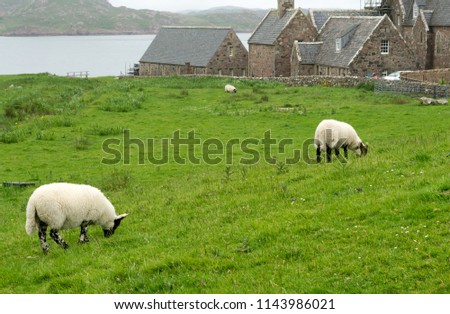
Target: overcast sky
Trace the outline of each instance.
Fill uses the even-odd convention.
[[[250,8],[259,8],[263,9],[274,8],[277,6],[277,0],[109,0],[110,3],[115,6],[124,6],[137,9],[148,9],[162,11],[167,11],[176,12],[188,10],[200,10],[220,6],[236,6]],[[307,8],[325,8],[360,9],[364,4],[364,0],[296,0],[295,3],[296,7]]]

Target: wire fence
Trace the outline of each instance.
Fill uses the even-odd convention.
[[[432,84],[420,82],[407,81],[401,80],[396,81],[392,81],[381,79],[375,80],[375,93],[390,93],[406,95],[413,96],[424,96],[436,98],[449,98],[449,86],[447,85]]]

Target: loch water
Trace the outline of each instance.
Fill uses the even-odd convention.
[[[129,68],[138,62],[156,35],[115,35],[113,36],[60,36],[26,37],[0,37],[0,75],[11,74],[38,73],[46,72],[64,77],[71,72],[88,71],[89,77],[110,76],[116,76],[126,74]],[[241,33],[238,35],[244,45],[248,48],[247,42],[251,34]]]

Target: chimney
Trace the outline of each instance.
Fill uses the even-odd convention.
[[[286,10],[295,8],[295,0],[278,0],[278,14],[279,18],[282,18],[284,15],[286,11]]]

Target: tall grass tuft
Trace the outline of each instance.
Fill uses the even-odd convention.
[[[129,187],[131,183],[132,179],[132,177],[129,171],[125,170],[120,170],[114,169],[113,171],[103,176],[101,186],[103,190],[110,191],[122,191]]]
[[[144,93],[139,93],[137,94],[124,94],[114,95],[110,96],[100,108],[101,110],[111,112],[118,112],[122,113],[129,112],[142,108],[142,103],[144,99]]]
[[[98,124],[95,124],[91,126],[91,127],[88,131],[88,133],[92,135],[105,136],[110,136],[119,135],[123,133],[123,131],[127,128],[116,126],[118,127],[110,126],[102,126]]]
[[[89,139],[86,137],[82,135],[80,135],[76,137],[75,136],[74,145],[77,151],[78,150],[87,150],[89,147]]]

